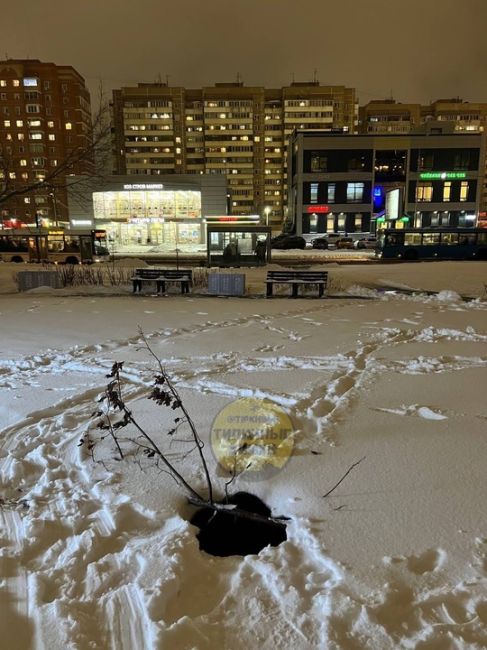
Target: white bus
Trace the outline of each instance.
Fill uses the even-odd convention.
[[[85,230],[70,230],[23,227],[25,228],[0,230],[0,261],[21,263],[26,262],[40,263],[75,264],[100,262],[109,260],[109,252],[107,246],[106,231],[93,229]]]

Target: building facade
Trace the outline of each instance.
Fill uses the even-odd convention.
[[[446,132],[435,121],[421,134],[396,134],[343,135],[312,131],[297,131],[291,139],[289,147],[290,210],[295,232],[312,238],[314,234],[330,232],[375,232],[378,227],[465,226],[474,226],[478,220],[484,169],[485,139],[483,134]]]
[[[193,90],[161,84],[140,84],[136,87],[115,90],[113,94],[115,173],[143,176],[168,174],[225,175],[228,180],[231,213],[243,215],[256,213],[266,217],[274,228],[281,228],[287,202],[287,145],[289,137],[295,128],[336,129],[353,133],[358,125],[358,109],[354,89],[337,86],[322,86],[317,82],[297,83],[275,90],[258,87],[245,87],[242,82],[218,83],[214,86]]]
[[[167,175],[154,177],[129,175],[123,176],[118,175],[106,178],[96,190],[86,190],[89,195],[82,197],[77,189],[79,177],[74,176],[68,180],[70,223],[72,228],[96,227],[106,230],[109,242],[117,249],[137,245],[153,247],[161,246],[176,246],[180,244],[204,244],[206,234],[206,217],[217,216],[224,218],[227,214],[227,191],[226,176]],[[77,191],[70,191],[71,184]]]
[[[0,173],[0,186],[8,182],[11,189],[43,180],[78,147],[84,147],[88,142],[91,119],[90,97],[83,78],[72,66],[60,66],[35,60],[10,60],[0,61],[0,158],[3,163]],[[3,220],[14,218],[24,223],[48,223],[59,224],[68,221],[68,208],[64,177],[58,176],[54,185],[14,196],[6,202],[0,203],[0,212]],[[80,174],[90,170],[90,161],[72,165],[71,172]]]
[[[392,99],[380,100],[374,100],[359,108],[359,133],[380,134],[408,133],[413,132],[433,121],[451,125],[452,130],[459,133],[480,133],[487,132],[487,103],[476,103],[466,102],[457,97],[450,99],[440,99],[428,105],[399,103]],[[487,212],[487,157],[484,164],[484,177],[480,208],[481,212]]]

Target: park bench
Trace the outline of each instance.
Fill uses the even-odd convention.
[[[181,294],[189,293],[190,284],[192,284],[192,270],[161,269],[155,268],[136,268],[134,275],[131,279],[133,286],[133,293],[142,292],[142,286],[147,283],[155,283],[158,295],[166,293],[166,282],[181,283]]]
[[[288,271],[268,271],[266,280],[267,288],[266,297],[271,297],[273,294],[273,288],[275,284],[289,284],[292,288],[292,298],[298,297],[298,290],[299,286],[317,285],[318,289],[318,296],[322,297],[327,284],[328,272],[318,271],[298,271],[290,270]]]

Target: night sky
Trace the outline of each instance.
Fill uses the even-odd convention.
[[[336,84],[356,87],[360,104],[392,95],[397,101],[427,103],[433,99],[460,96],[465,100],[487,102],[487,0],[175,0],[87,0],[83,2],[16,0],[1,0],[2,34],[0,58],[32,58],[74,66],[86,79],[94,100],[100,79],[106,92],[122,86],[168,79],[169,84],[195,88],[224,81],[236,81],[238,72],[245,84],[278,88],[291,82],[312,80],[314,76],[323,84]]]

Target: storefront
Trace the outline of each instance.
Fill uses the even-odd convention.
[[[77,193],[73,192],[70,198],[70,215],[72,227],[82,226],[86,228],[87,223],[106,230],[109,243],[115,247],[122,248],[128,246],[175,247],[182,244],[204,244],[206,235],[204,216],[226,214],[227,202],[226,178],[202,176],[174,175],[152,181],[136,182],[133,176],[112,177],[101,187],[91,192],[90,210],[88,216],[86,208],[80,206]]]

